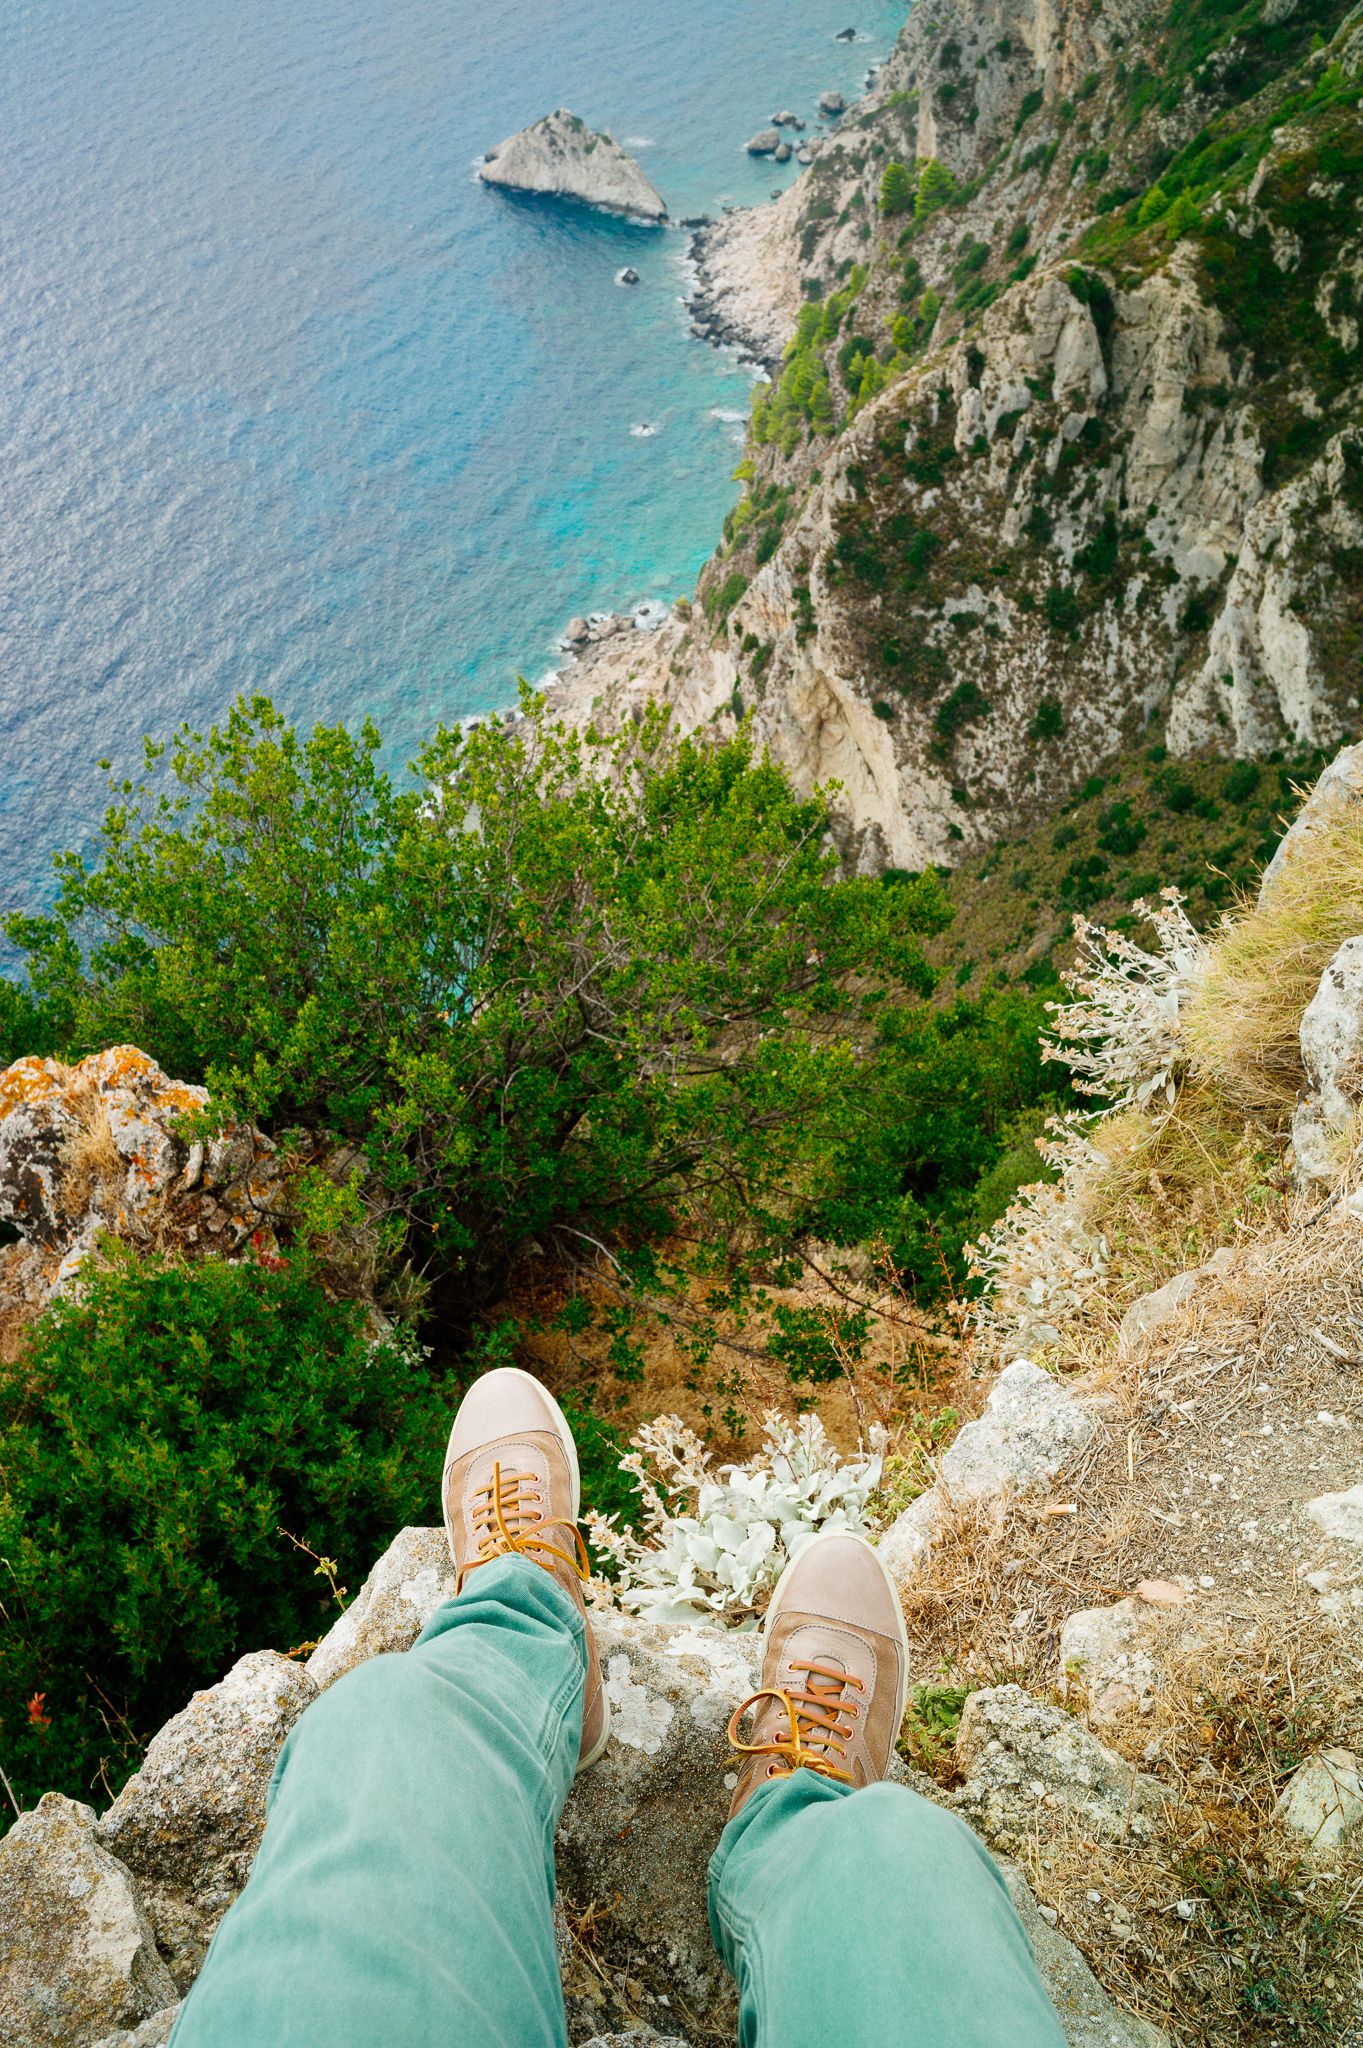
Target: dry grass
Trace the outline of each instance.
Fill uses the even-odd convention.
[[[1247,901],[1217,940],[1204,983],[1187,1011],[1184,1031],[1194,1071],[1220,1090],[1228,1101],[1279,1120],[1294,1101],[1303,1082],[1299,1043],[1300,1022],[1325,966],[1343,941],[1363,931],[1363,806],[1345,803],[1323,817],[1317,830],[1298,841],[1263,904]]]
[[[94,1207],[111,1216],[116,1213],[127,1175],[127,1165],[115,1143],[104,1096],[98,1087],[90,1086],[72,1092],[68,1103],[77,1120],[77,1129],[62,1148],[63,1175],[62,1200],[67,1213],[75,1215]]]
[[[549,1326],[569,1291],[570,1277],[539,1259],[524,1262],[514,1277],[508,1305],[532,1326],[526,1357],[556,1393],[586,1384],[596,1387],[600,1409],[626,1437],[661,1413],[676,1414],[722,1459],[749,1457],[761,1438],[763,1419],[772,1409],[788,1416],[811,1410],[818,1414],[836,1448],[847,1453],[866,1441],[872,1423],[888,1429],[891,1453],[921,1463],[920,1434],[945,1408],[963,1409],[969,1399],[959,1338],[920,1312],[893,1279],[876,1278],[870,1261],[854,1272],[809,1269],[797,1288],[759,1290],[758,1311],[739,1322],[725,1313],[712,1317],[700,1281],[644,1326],[641,1373],[624,1377],[612,1363],[608,1334],[597,1327],[572,1337]],[[794,1380],[769,1350],[767,1313],[776,1305],[813,1311],[826,1327],[837,1376],[824,1381]],[[858,1303],[870,1310],[873,1326],[863,1354],[856,1356],[839,1335],[840,1317]],[[699,1363],[691,1340],[702,1325],[714,1328],[712,1354]],[[596,1308],[609,1308],[616,1298],[606,1287],[586,1289]]]
[[[1193,1079],[1182,1086],[1174,1107],[1158,1115],[1131,1109],[1107,1119],[1094,1138],[1109,1164],[1092,1189],[1093,1224],[1106,1235],[1113,1261],[1107,1296],[1121,1307],[1176,1273],[1205,1260],[1212,1250],[1284,1217],[1290,1180],[1282,1165],[1282,1146],[1263,1125],[1213,1087]]]
[[[949,1791],[955,1781],[951,1726],[967,1690],[1011,1681],[1085,1716],[1083,1683],[1061,1669],[1058,1634],[1068,1615],[1130,1594],[1142,1578],[1175,1575],[1195,1590],[1151,1641],[1160,1680],[1150,1709],[1104,1723],[1094,1732],[1162,1786],[1165,1798],[1151,1840],[1104,1844],[1066,1814],[1040,1811],[1024,1842],[1006,1844],[1114,1997],[1168,2031],[1181,2048],[1271,2048],[1341,2041],[1353,2012],[1363,1960],[1363,1860],[1354,1849],[1314,1856],[1278,1822],[1275,1803],[1292,1769],[1322,1747],[1363,1745],[1363,1696],[1354,1641],[1330,1621],[1302,1576],[1314,1544],[1301,1501],[1357,1479],[1354,1433],[1318,1428],[1320,1409],[1363,1423],[1363,1281],[1356,1222],[1309,1204],[1282,1206],[1283,1226],[1246,1233],[1230,1271],[1156,1332],[1137,1361],[1096,1373],[1109,1402],[1098,1436],[1043,1498],[1012,1503],[987,1514],[957,1506],[906,1601],[920,1701],[908,1728],[908,1752]]]

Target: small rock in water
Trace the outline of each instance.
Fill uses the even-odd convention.
[[[834,40],[847,43],[855,41],[857,33],[855,28],[850,27],[836,33]]]
[[[590,636],[591,628],[588,620],[581,616],[576,616],[567,623],[562,636],[562,644],[568,647],[575,647],[586,643]]]
[[[782,141],[779,130],[775,128],[767,128],[756,133],[745,145],[747,153],[754,156],[773,155]]]
[[[636,286],[640,281],[639,273],[630,266],[626,266],[616,273],[616,284],[623,286]]]
[[[792,147],[788,141],[782,141],[773,153],[773,160],[779,163],[785,163],[790,161],[793,154]]]
[[[630,434],[635,438],[651,438],[657,435],[659,430],[657,424],[652,422],[641,422],[630,427]]]
[[[794,127],[798,125],[798,118],[792,110],[786,109],[771,117],[771,125],[778,128],[787,126]]]
[[[839,115],[845,111],[846,103],[844,96],[838,91],[831,90],[821,93],[819,101],[819,109],[822,114],[830,116]]]

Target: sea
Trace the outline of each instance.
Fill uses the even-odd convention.
[[[636,155],[678,219],[766,199],[796,173],[744,154],[745,139],[787,105],[815,130],[820,91],[855,96],[903,22],[904,0],[243,0],[10,0],[0,14],[0,908],[38,906],[50,892],[53,850],[88,847],[107,798],[100,757],[122,773],[140,760],[140,738],[217,720],[238,693],[266,692],[302,725],[373,717],[397,766],[435,726],[509,705],[519,676],[540,677],[571,614],[668,600],[690,587],[738,490],[731,477],[751,396],[752,367],[692,336],[685,309],[687,235],[494,192],[474,177],[481,152],[558,105],[609,131]]]

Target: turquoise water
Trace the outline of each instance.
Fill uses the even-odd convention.
[[[403,756],[434,724],[510,702],[516,671],[540,674],[568,615],[687,589],[736,493],[730,475],[749,374],[690,335],[680,298],[686,237],[488,191],[472,175],[484,148],[560,103],[631,145],[677,217],[762,198],[792,174],[743,154],[744,139],[784,103],[811,117],[822,88],[854,92],[903,19],[901,0],[687,0],[680,6],[414,0],[174,0],[27,0],[0,16],[0,876],[0,901],[35,901],[52,847],[81,842],[104,802],[96,757],[135,762],[140,734],[218,716],[238,690],[265,689],[301,720],[373,715]],[[634,291],[613,282],[625,261],[642,273]]]

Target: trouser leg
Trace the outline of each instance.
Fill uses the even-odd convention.
[[[409,1653],[376,1657],[348,1673],[308,1708],[285,1743],[271,1787],[266,1831],[249,1883],[222,1923],[173,2033],[174,2048],[442,2048],[465,2041],[487,2048],[563,2048],[566,2036],[552,1920],[554,1830],[573,1777],[579,1748],[586,1657],[582,1616],[544,1570],[511,1556],[479,1569],[461,1598],[442,1605]]]
[[[975,2048],[1064,2048],[1064,2038],[1001,1875],[980,1840],[959,1819],[902,1787],[887,1782],[854,1791],[807,1770],[761,1785],[723,1834],[710,1867],[710,1920],[717,1948],[740,1986],[740,2048]]]

